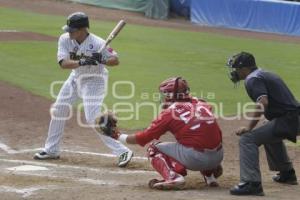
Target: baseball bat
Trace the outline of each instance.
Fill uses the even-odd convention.
[[[119,33],[124,27],[126,24],[127,23],[123,20],[120,20],[118,23],[111,32],[108,36],[105,41],[105,44],[99,49],[98,53],[101,53],[114,38],[116,38]]]

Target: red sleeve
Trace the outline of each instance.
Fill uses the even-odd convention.
[[[165,110],[154,120],[153,120],[151,124],[148,128],[143,131],[138,132],[135,134],[136,140],[139,145],[144,146],[151,141],[155,139],[159,139],[161,135],[168,131],[169,127],[169,123],[171,118],[172,117],[170,112],[167,111],[169,110]]]

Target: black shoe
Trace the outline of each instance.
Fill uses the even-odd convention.
[[[230,194],[233,195],[251,195],[260,196],[264,196],[263,188],[262,187],[261,182],[247,182],[245,183],[241,183],[235,186],[235,187],[230,190]]]
[[[292,170],[286,171],[282,171],[278,173],[277,174],[277,175],[272,177],[273,181],[280,183],[293,185],[297,185],[298,184],[297,179],[295,172],[295,171],[293,168]]]
[[[39,160],[43,160],[54,159],[58,159],[61,157],[58,155],[53,155],[49,154],[44,151],[37,153],[34,155],[34,159]]]

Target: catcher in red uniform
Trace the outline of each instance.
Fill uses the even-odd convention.
[[[223,159],[222,138],[222,133],[211,111],[211,106],[204,101],[192,97],[189,93],[189,87],[187,82],[179,76],[165,80],[160,84],[159,89],[163,97],[163,103],[162,101],[163,110],[147,129],[131,135],[128,135],[119,131],[116,125],[117,121],[111,112],[100,117],[96,122],[98,128],[102,133],[110,136],[124,143],[131,144],[137,144],[144,146],[154,140],[158,140],[160,136],[170,131],[175,137],[177,142],[158,142],[150,144],[147,150],[147,154],[154,169],[162,176],[162,180],[153,179],[149,181],[149,187],[156,189],[179,189],[183,188],[185,181],[184,177],[187,173],[186,169],[196,171],[200,171],[204,178],[208,186],[218,186],[216,178],[222,175],[222,170],[221,163]]]

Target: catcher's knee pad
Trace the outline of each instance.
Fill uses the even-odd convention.
[[[173,158],[165,154],[158,149],[155,145],[159,143],[153,143],[148,147],[147,151],[147,155],[151,162],[152,165],[156,170],[157,168],[158,163],[162,163],[161,162],[166,165],[167,168],[169,168],[169,170],[174,171],[174,172],[184,176],[188,175],[187,174],[186,167],[179,162]]]

